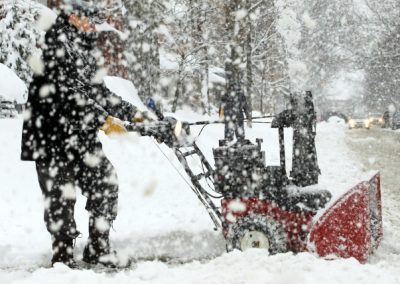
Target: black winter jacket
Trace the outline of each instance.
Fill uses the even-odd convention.
[[[231,91],[226,92],[222,97],[220,106],[219,113],[225,117],[229,120],[243,120],[244,118],[243,111],[245,114],[247,119],[252,119],[251,114],[251,110],[248,104],[245,96],[242,90],[238,87],[230,87]]]
[[[29,88],[29,95],[27,105],[27,110],[23,126],[21,153],[21,160],[48,160],[53,159],[70,160],[83,157],[87,153],[93,152],[102,147],[97,136],[98,129],[105,123],[105,118],[109,115],[125,120],[131,120],[136,112],[136,108],[108,90],[104,83],[95,81],[95,77],[98,70],[97,62],[100,54],[95,48],[95,34],[82,33],[69,23],[66,16],[60,15],[45,36],[45,46],[43,52],[44,74],[35,76]]]

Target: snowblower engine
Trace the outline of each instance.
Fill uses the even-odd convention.
[[[281,185],[285,183],[286,177],[281,172],[279,167],[265,167],[265,152],[261,150],[262,139],[256,139],[256,146],[246,139],[236,142],[235,144],[228,147],[225,140],[220,140],[220,147],[213,149],[215,162],[214,183],[215,190],[220,193],[229,198],[245,197],[249,198],[254,197],[258,197],[264,193],[270,192],[271,187],[267,185],[268,181],[273,185],[277,185],[276,181],[280,181]]]
[[[259,139],[257,145],[252,144],[249,140],[240,141],[229,147],[225,146],[225,141],[221,139],[219,148],[213,149],[213,151],[215,162],[214,185],[216,191],[226,196],[233,198],[239,195],[252,197],[254,191],[259,191],[262,185],[261,180],[263,173],[265,158],[265,153],[261,151],[260,145],[262,141]]]

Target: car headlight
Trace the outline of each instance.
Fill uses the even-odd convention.
[[[368,127],[370,123],[370,119],[366,119],[364,122],[365,126]]]
[[[354,127],[355,125],[356,124],[354,119],[350,119],[349,122],[348,121],[350,127]]]

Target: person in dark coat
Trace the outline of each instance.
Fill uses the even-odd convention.
[[[233,141],[235,134],[238,141],[245,139],[244,120],[244,113],[248,121],[248,126],[251,127],[251,110],[248,104],[244,93],[238,83],[233,83],[235,84],[230,85],[227,92],[222,96],[221,100],[221,104],[219,110],[219,114],[220,118],[224,120],[225,126],[225,140],[229,141]]]
[[[45,199],[44,221],[53,241],[53,252],[52,263],[61,262],[71,267],[76,267],[73,255],[74,240],[80,235],[74,219],[75,190],[77,186],[87,198],[86,208],[89,212],[89,237],[82,259],[88,263],[114,266],[119,264],[110,260],[116,255],[110,251],[109,236],[110,228],[117,215],[118,191],[118,181],[114,168],[103,152],[98,136],[99,129],[104,131],[107,135],[127,132],[121,120],[132,121],[138,113],[136,108],[108,90],[101,79],[95,78],[99,69],[98,63],[101,59],[101,55],[95,47],[96,37],[94,25],[90,20],[97,12],[94,6],[84,5],[75,3],[60,14],[54,24],[46,33],[43,53],[44,73],[35,75],[30,85],[26,116],[23,126],[21,159],[27,161],[35,161],[40,186]]]
[[[382,117],[383,121],[382,128],[386,128],[390,127],[390,114],[389,110],[386,110],[383,114],[383,119]]]

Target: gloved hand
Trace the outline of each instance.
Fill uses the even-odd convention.
[[[224,116],[225,116],[224,112],[224,108],[222,107],[220,107],[219,112],[219,118],[220,120],[224,120]]]
[[[128,133],[122,121],[117,118],[110,116],[108,116],[104,124],[100,129],[101,130],[107,135],[118,134],[116,135]]]
[[[252,128],[252,120],[247,120],[247,126],[248,128]]]
[[[146,121],[144,120],[148,121],[152,121],[153,120],[146,111],[142,112],[141,111],[137,111],[133,119],[132,120],[133,123],[140,123]]]

